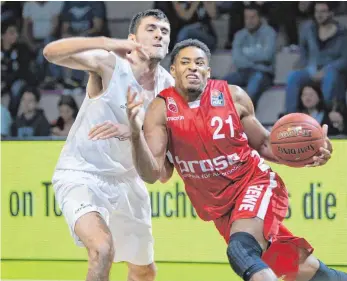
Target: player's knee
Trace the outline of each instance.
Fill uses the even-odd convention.
[[[151,281],[155,280],[156,274],[157,272],[156,267],[154,263],[151,264],[146,266],[138,266],[134,267],[129,270],[129,279],[133,281]]]
[[[270,268],[261,260],[262,249],[257,241],[253,236],[248,233],[244,232],[238,232],[231,235],[229,243],[227,250],[227,254],[229,262],[235,273],[247,281],[255,274],[258,272]]]
[[[99,261],[108,262],[112,262],[114,257],[115,252],[112,237],[111,235],[104,235],[106,236],[96,242],[92,243],[88,248],[88,252],[90,260],[96,262],[101,262]]]

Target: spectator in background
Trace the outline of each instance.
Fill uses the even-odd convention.
[[[24,137],[41,136],[50,136],[50,125],[44,114],[43,110],[39,109],[40,93],[36,88],[24,88],[21,101],[21,109],[22,113],[14,122],[12,128],[12,136]]]
[[[346,106],[342,103],[335,103],[333,109],[329,112],[325,103],[322,91],[318,83],[311,82],[303,86],[300,91],[297,109],[297,112],[304,113],[309,115],[315,119],[320,125],[327,124],[328,126],[328,135],[332,135],[347,134],[346,128],[344,125],[347,119],[347,115]]]
[[[262,6],[261,8],[264,14],[268,21],[268,24],[278,33],[281,27],[283,27],[284,32],[287,37],[287,42],[289,46],[293,47],[298,45],[298,31],[297,24],[296,20],[298,12],[298,2],[294,1],[257,1],[255,2]]]
[[[15,21],[5,22],[2,26],[1,33],[1,91],[2,95],[8,94],[10,97],[9,109],[12,117],[16,117],[21,97],[19,92],[23,86],[28,83],[35,83],[35,78],[31,71],[32,53],[27,45],[23,43],[18,43],[18,28]]]
[[[210,1],[195,1],[193,2],[184,1],[180,2],[173,2],[173,6],[178,16],[181,20],[185,21],[185,25],[181,28],[177,36],[177,42],[179,42],[190,38],[199,40],[207,45],[211,51],[215,50],[217,43],[217,37],[212,25],[211,19],[216,18],[217,11],[216,2]]]
[[[345,28],[333,19],[332,3],[328,2],[315,2],[315,21],[308,22],[302,29],[300,33],[300,70],[296,70],[289,75],[286,92],[286,112],[290,113],[295,111],[299,94],[299,90],[310,81],[320,82],[325,101],[329,105],[332,101],[334,97],[342,102],[344,99],[344,93],[346,88],[347,72],[347,32]]]
[[[7,108],[1,103],[1,137],[6,137],[11,135],[10,132],[12,121],[11,115],[10,114]]]
[[[60,78],[62,78],[62,69],[51,64],[47,67],[48,63],[44,58],[42,52],[44,46],[50,42],[56,40],[58,36],[57,37],[59,22],[59,17],[64,3],[60,1],[29,1],[24,4],[23,11],[23,16],[24,20],[22,33],[22,37],[37,57],[37,64],[40,71],[39,75],[41,80],[45,80],[44,83],[49,83],[54,82]],[[48,75],[46,75],[48,71]]]
[[[22,5],[24,3],[21,1],[1,1],[1,25],[2,25],[7,22],[15,22],[15,23],[19,28],[21,25]]]
[[[78,107],[73,97],[71,96],[62,96],[58,104],[59,111],[60,115],[59,117],[53,126],[52,131],[52,135],[57,136],[68,136],[68,134],[76,118],[78,111]]]
[[[304,85],[300,90],[297,108],[296,112],[304,113],[311,116],[321,125],[326,124],[330,127],[331,124],[329,122],[328,111],[325,104],[322,91],[319,84],[311,83]]]
[[[75,36],[85,36],[89,37],[94,36],[101,36],[105,35],[105,21],[106,17],[105,6],[104,2],[100,1],[65,1],[64,4],[62,13],[61,17],[62,19],[62,23],[61,34],[63,38]],[[79,87],[81,87],[85,76],[84,72],[75,70],[72,71],[71,79],[65,79],[65,86],[72,89]]]
[[[233,42],[232,53],[233,66],[236,68],[236,72],[231,73],[224,78],[228,83],[243,87],[245,86],[247,92],[253,101],[255,105],[261,93],[271,86],[273,80],[274,72],[276,45],[276,33],[272,27],[261,21],[259,6],[252,4],[246,6],[244,11],[245,21],[245,28],[236,33],[235,38]]]

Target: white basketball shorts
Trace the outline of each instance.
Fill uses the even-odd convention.
[[[151,218],[151,209],[149,195],[145,185],[138,175],[126,177],[103,176],[96,174],[87,172],[71,170],[57,170],[53,177],[53,185],[57,201],[67,222],[75,242],[79,246],[84,246],[82,242],[77,236],[74,231],[76,221],[85,214],[91,212],[98,212],[106,222],[112,234],[115,248],[114,262],[126,261],[136,265],[148,265],[154,261],[154,257]]]

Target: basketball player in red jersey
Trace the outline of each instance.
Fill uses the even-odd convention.
[[[137,114],[142,102],[135,100],[136,94],[128,93],[128,116],[131,125],[132,135],[133,156],[136,169],[145,182],[154,183],[164,173],[167,179],[171,176],[174,166],[185,183],[186,191],[200,218],[206,221],[214,221],[215,225],[228,244],[227,255],[231,266],[236,273],[246,281],[271,281],[279,278],[287,280],[328,281],[347,280],[347,275],[329,268],[312,256],[313,248],[305,239],[296,237],[282,225],[288,209],[288,196],[287,191],[280,177],[265,164],[263,158],[270,161],[277,162],[271,151],[269,144],[269,133],[256,118],[251,100],[241,88],[228,85],[226,81],[208,80],[210,73],[209,63],[210,52],[204,44],[196,40],[186,40],[176,45],[172,53],[171,73],[175,80],[175,86],[164,90],[151,104],[147,110],[143,130],[137,121]],[[331,158],[332,146],[327,137],[325,148],[321,148],[321,155],[313,159],[314,165],[323,165]]]

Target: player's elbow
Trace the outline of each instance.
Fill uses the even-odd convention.
[[[43,50],[43,55],[46,59],[47,61],[52,62],[54,61],[54,53],[52,49],[51,44],[47,44]]]
[[[56,45],[55,47],[55,42],[52,42],[45,46],[43,50],[43,55],[46,59],[48,61],[52,63],[54,63],[56,62],[58,57],[57,50]]]
[[[154,171],[150,174],[140,174],[141,179],[145,182],[150,184],[154,184],[160,177],[160,172],[158,171]]]
[[[141,179],[145,182],[149,184],[154,184],[158,179],[159,178],[153,177],[142,177],[141,175]]]
[[[171,177],[172,176],[168,176],[164,175],[166,176],[161,176],[159,179],[160,182],[164,184],[165,183],[169,181]]]

